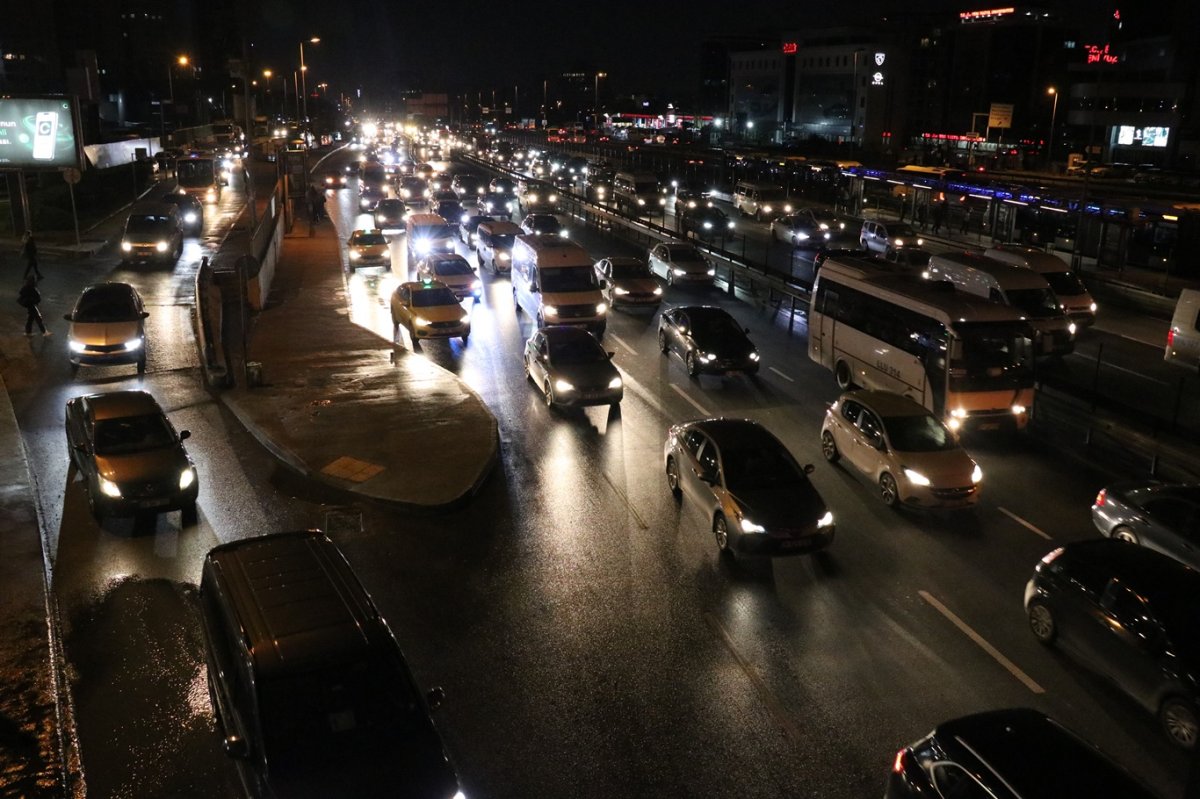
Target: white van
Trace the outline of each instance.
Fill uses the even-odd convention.
[[[1009,306],[1024,315],[1042,340],[1037,352],[1042,355],[1062,355],[1074,351],[1076,325],[1067,318],[1059,301],[1044,278],[1032,270],[1001,262],[973,252],[959,252],[931,256],[924,275],[927,279],[949,281],[959,290]]]
[[[418,213],[409,215],[406,224],[406,232],[409,262],[410,267],[415,267],[416,261],[434,253],[454,253],[455,249],[456,228],[439,215],[430,213]]]
[[[512,250],[512,282],[515,305],[535,320],[538,328],[550,325],[586,326],[598,338],[603,335],[606,325],[608,307],[600,290],[592,259],[584,249],[575,243],[556,235],[521,235],[516,238]]]
[[[1164,357],[1166,361],[1190,368],[1200,367],[1200,289],[1182,289],[1175,310],[1167,338]]]
[[[742,181],[736,184],[733,200],[734,207],[743,215],[753,216],[756,220],[769,219],[792,213],[793,208],[783,187],[771,184]]]
[[[984,254],[993,259],[1038,272],[1046,279],[1069,317],[1079,325],[1088,326],[1094,325],[1097,306],[1084,284],[1062,259],[1049,252],[1034,247],[1010,244],[1006,244],[987,249]]]
[[[632,172],[622,171],[614,175],[612,184],[613,200],[617,207],[636,216],[665,213],[666,195],[661,189],[657,178],[653,173],[636,171]]]
[[[492,274],[507,273],[511,272],[512,250],[516,237],[522,234],[521,227],[509,221],[497,220],[481,223],[476,230],[476,252],[478,264],[482,268],[487,267]]]

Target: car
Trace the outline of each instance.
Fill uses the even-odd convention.
[[[480,214],[486,214],[496,219],[502,219],[511,220],[513,216],[519,209],[519,202],[514,195],[501,193],[489,192],[479,196],[476,206]]]
[[[589,165],[586,158],[579,156],[572,156],[565,160],[560,171],[565,173],[572,180],[582,176]]]
[[[925,241],[912,227],[905,223],[877,220],[867,220],[862,223],[859,240],[862,247],[873,253],[885,254],[891,249],[897,249],[910,246],[922,247]]]
[[[686,498],[698,503],[711,527],[718,549],[722,554],[779,556],[812,553],[829,547],[835,537],[836,527],[833,515],[807,476],[815,470],[812,465],[801,466],[782,443],[760,423],[746,419],[714,418],[676,424],[669,429],[664,447],[664,466],[668,488],[678,502]]]
[[[526,213],[552,213],[558,210],[560,198],[558,193],[551,185],[537,181],[526,181],[525,186],[519,196],[521,209]]]
[[[719,207],[707,205],[699,205],[694,208],[685,208],[682,213],[677,212],[677,220],[680,230],[685,236],[692,235],[704,240],[724,240],[734,236],[735,222],[726,215]]]
[[[183,511],[185,522],[195,522],[199,484],[195,468],[182,443],[191,435],[186,429],[177,433],[153,395],[141,390],[124,390],[90,394],[70,399],[66,404],[65,425],[69,458],[84,480],[90,511],[99,520],[109,516],[126,516],[144,512]]]
[[[175,204],[160,203],[141,203],[135,206],[127,218],[120,242],[120,247],[123,261],[160,261],[172,264],[179,259],[183,250],[183,234],[179,209]]]
[[[373,215],[376,226],[382,233],[399,232],[405,230],[405,224],[408,214],[408,209],[403,201],[395,198],[389,198],[380,201],[376,207]]]
[[[418,263],[416,272],[419,278],[437,281],[449,287],[459,300],[470,298],[478,300],[481,295],[482,287],[476,271],[463,256],[453,253],[435,253],[427,256]]]
[[[139,375],[146,372],[146,345],[145,320],[149,315],[137,290],[131,284],[120,282],[106,282],[87,287],[82,291],[71,312],[63,316],[70,323],[68,333],[68,356],[72,374],[76,373],[80,365],[99,366],[135,364]]]
[[[1180,749],[1195,750],[1200,722],[1200,631],[1195,620],[1200,617],[1200,572],[1158,552],[1117,539],[1103,538],[1072,543],[1056,548],[1040,560],[1024,591],[1024,605],[1030,629],[1039,642],[1066,650],[1082,664],[1109,680],[1156,717],[1168,740]]]
[[[724,375],[734,372],[741,372],[749,376],[757,375],[760,364],[760,355],[748,336],[748,331],[723,309],[713,306],[678,306],[662,312],[658,328],[658,342],[660,350],[665,356],[675,352],[683,360],[689,377],[696,378],[703,373]]]
[[[476,232],[479,225],[485,222],[494,221],[494,217],[477,212],[469,211],[463,212],[459,226],[459,233],[461,241],[466,244],[474,250],[476,244],[477,236]]]
[[[1160,552],[1196,569],[1200,569],[1200,484],[1165,483],[1151,480],[1120,482],[1099,490],[1091,509],[1093,522],[1102,535],[1142,546]]]
[[[674,209],[677,216],[685,211],[713,205],[710,189],[696,188],[688,188],[681,186],[676,188]]]
[[[325,189],[330,190],[336,190],[346,188],[349,183],[349,174],[345,171],[341,172],[331,172],[325,174],[323,182]]]
[[[347,241],[349,266],[353,269],[361,266],[376,265],[391,266],[391,253],[389,244],[381,229],[358,229],[353,232]]]
[[[190,235],[198,235],[203,231],[204,215],[204,208],[199,199],[192,195],[175,192],[171,192],[162,197],[163,202],[177,207],[179,223],[182,231]]]
[[[459,203],[459,198],[455,192],[447,187],[439,188],[434,181],[431,185],[432,190],[430,198],[430,202],[431,206],[435,206],[443,202],[450,202]]]
[[[889,249],[883,256],[886,261],[903,267],[907,267],[918,273],[928,265],[934,254],[929,251],[915,246]]]
[[[506,177],[497,177],[491,179],[487,187],[488,193],[497,193],[511,195],[515,194],[516,188],[514,181]]]
[[[435,201],[431,203],[431,212],[441,217],[451,224],[456,225],[460,224],[463,217],[467,213],[461,203],[456,199],[444,199]]]
[[[366,186],[361,189],[359,200],[359,210],[364,213],[369,213],[373,212],[381,201],[387,198],[386,191],[382,188],[374,186]]]
[[[878,488],[880,498],[890,507],[963,509],[977,504],[983,475],[980,468],[961,446],[957,436],[930,411],[907,397],[884,391],[857,390],[844,393],[827,409],[820,433],[822,453],[828,462],[835,463],[843,459],[869,478]]]
[[[526,342],[523,358],[525,375],[542,392],[545,403],[549,408],[607,405],[616,409],[623,398],[623,381],[617,369],[611,362],[613,354],[605,351],[593,334],[582,328],[563,326],[547,326],[535,331]]]
[[[608,257],[596,262],[595,267],[601,290],[605,296],[610,308],[622,306],[629,307],[655,308],[660,304],[663,290],[650,271],[646,261],[636,257]]]
[[[669,286],[681,283],[712,285],[716,270],[693,244],[664,242],[650,247],[648,261],[651,272],[662,274]]]
[[[407,330],[415,348],[422,339],[459,337],[463,344],[467,344],[471,329],[470,315],[464,310],[457,296],[447,285],[436,280],[427,279],[419,281],[403,282],[393,293],[389,302],[394,332],[403,327]]]
[[[562,226],[557,217],[552,214],[542,213],[528,214],[519,225],[525,234],[536,235],[558,235],[566,239],[569,235],[569,231]]]
[[[404,176],[399,179],[398,186],[399,198],[408,203],[424,203],[431,197],[431,191],[427,183],[423,178],[416,176]]]
[[[846,222],[832,212],[814,208],[807,208],[773,219],[770,225],[771,234],[777,240],[799,247],[804,243],[830,239],[833,232],[845,230]]]
[[[1067,795],[1099,799],[1157,799],[1154,793],[1101,751],[1038,710],[1024,708],[989,711],[943,722],[921,739],[899,750],[894,758],[885,793],[885,799],[933,799],[937,797],[961,797],[971,799],[1058,799]]]
[[[797,252],[811,256],[814,273],[819,270],[824,261],[831,257],[867,257],[872,254],[859,243],[858,231],[835,231],[830,234],[830,238],[821,240],[813,246],[813,242],[804,242],[797,247]]]
[[[450,186],[460,200],[465,203],[470,201],[471,198],[486,191],[483,181],[479,176],[468,173],[456,173],[451,180]]]

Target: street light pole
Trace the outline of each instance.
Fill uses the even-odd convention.
[[[1053,161],[1054,136],[1058,98],[1058,93],[1055,87],[1052,86],[1048,88],[1047,93],[1053,96],[1052,115],[1047,148],[1047,167],[1051,168]]]
[[[594,116],[597,130],[600,127],[598,122],[599,112],[598,87],[600,79],[607,77],[607,73],[603,72],[598,72],[595,74],[594,87]]]
[[[307,105],[305,73],[307,69],[304,58],[304,41],[299,42],[300,68],[300,75],[302,83],[301,89],[304,93],[303,102],[303,115],[301,119],[302,122],[307,122]],[[319,37],[313,37],[308,41],[312,44],[317,44],[321,41]]]

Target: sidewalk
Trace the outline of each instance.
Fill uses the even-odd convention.
[[[453,507],[467,500],[483,483],[498,458],[498,424],[480,397],[451,373],[403,347],[398,347],[349,321],[339,242],[332,224],[324,222],[310,239],[306,222],[285,237],[267,307],[250,322],[248,361],[262,363],[263,386],[248,388],[243,385],[220,394],[221,399],[264,447],[297,473],[352,495],[413,508],[436,509]]]

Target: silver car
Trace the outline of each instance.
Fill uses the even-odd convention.
[[[1093,522],[1104,536],[1122,540],[1160,552],[1194,568],[1200,569],[1200,484],[1172,484],[1153,481],[1116,483],[1099,491],[1092,507]]]

